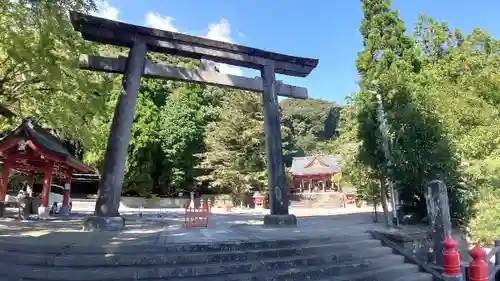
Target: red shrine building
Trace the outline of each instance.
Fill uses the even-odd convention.
[[[334,184],[331,179],[334,174],[341,173],[341,170],[338,164],[339,158],[335,156],[309,156],[305,157],[294,157],[291,168],[292,180],[291,186],[289,187],[290,193],[319,193],[339,191],[339,187]]]
[[[70,195],[71,181],[73,173],[80,173],[87,174],[94,173],[94,169],[81,163],[70,153],[65,148],[62,142],[54,136],[31,120],[28,119],[23,121],[19,127],[0,138],[0,160],[3,164],[2,173],[0,181],[0,207],[4,207],[7,192],[9,175],[14,171],[25,174],[31,177],[31,186],[34,185],[37,176],[43,176],[43,183],[40,202],[38,213],[41,218],[47,217],[49,213],[49,198],[53,177],[57,177],[64,183],[64,189],[62,206],[61,211],[68,210]]]

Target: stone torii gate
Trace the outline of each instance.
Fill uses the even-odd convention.
[[[116,106],[106,150],[104,165],[99,186],[99,191],[94,216],[87,219],[83,228],[105,230],[120,229],[124,227],[124,221],[118,214],[125,164],[140,82],[142,76],[222,86],[262,93],[264,112],[265,135],[268,159],[268,177],[270,214],[265,216],[264,221],[266,225],[296,225],[296,217],[288,213],[288,203],[281,141],[279,107],[277,96],[307,99],[307,88],[288,85],[276,80],[275,73],[305,78],[318,64],[318,59],[296,57],[208,39],[118,22],[74,12],[70,12],[70,17],[75,30],[79,31],[85,40],[106,44],[130,48],[128,57],[110,58],[95,56],[84,56],[81,62],[81,69],[124,74],[121,93]],[[189,69],[154,63],[145,58],[148,51],[210,61],[261,70],[261,77],[251,78],[224,74],[209,70],[205,67],[198,69]]]

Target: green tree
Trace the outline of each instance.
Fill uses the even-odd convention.
[[[292,137],[288,141],[291,146],[286,149],[292,153],[285,158],[285,162],[289,167],[293,156],[301,156],[310,155],[314,153],[322,151],[322,143],[331,140],[337,136],[337,130],[340,108],[335,104],[327,101],[311,99],[305,100],[289,99],[285,99],[280,102],[281,112],[281,122],[284,126],[285,133]]]
[[[214,171],[206,178],[212,181],[213,186],[220,188],[224,192],[232,193],[236,197],[246,194],[254,187],[261,190],[264,188],[263,184],[258,186],[263,175],[266,171],[266,162],[263,113],[259,96],[253,93],[242,93],[241,91],[227,90],[221,105],[218,119],[210,124],[206,132],[205,142],[206,150],[204,154],[204,166]]]
[[[67,17],[68,10],[88,12],[96,8],[93,0],[83,0],[33,1],[21,0],[19,1],[0,1],[0,103],[14,111],[18,117],[11,123],[3,121],[0,125],[4,130],[19,123],[19,119],[30,116],[35,118],[44,126],[55,131],[60,137],[84,144],[88,142],[91,135],[90,121],[97,112],[104,109],[104,104],[109,88],[104,86],[110,81],[103,75],[78,70],[79,54],[94,53],[96,49],[91,44],[84,41],[78,33],[74,31]]]
[[[443,117],[433,109],[436,107],[424,86],[429,84],[428,59],[433,58],[438,59],[448,54],[451,50],[448,46],[453,42],[458,42],[441,25],[441,29],[432,27],[425,30],[434,34],[424,34],[422,29],[420,38],[432,38],[432,40],[417,41],[404,34],[405,30],[404,24],[390,7],[390,1],[382,0],[363,0],[364,19],[360,29],[364,39],[365,50],[358,55],[357,65],[361,78],[360,86],[361,90],[356,97],[356,104],[358,108],[359,134],[362,145],[358,155],[361,162],[369,166],[379,180],[381,187],[385,187],[386,181],[391,180],[399,191],[405,213],[412,213],[419,219],[425,217],[426,213],[424,187],[427,182],[434,179],[441,179],[447,184],[452,203],[452,215],[455,220],[466,218],[468,207],[463,190],[460,184],[459,163],[453,142],[439,120]],[[379,130],[378,112],[373,90],[382,96],[388,127],[391,152],[392,174],[385,166],[387,160],[381,150],[382,140]],[[374,80],[377,84],[377,88],[372,86]],[[382,189],[382,197],[387,193]],[[430,85],[438,86],[437,82]]]
[[[388,212],[385,197],[387,193],[386,187],[388,175],[386,167],[386,160],[382,149],[382,139],[380,134],[377,107],[373,85],[375,81],[378,85],[378,90],[385,101],[391,98],[387,96],[395,91],[394,85],[387,85],[386,82],[391,82],[393,78],[397,78],[399,82],[405,76],[396,74],[409,66],[417,66],[413,57],[413,40],[404,34],[406,29],[403,22],[399,17],[396,11],[390,9],[390,0],[361,0],[364,17],[360,29],[363,39],[364,50],[358,54],[356,65],[361,79],[359,84],[361,91],[356,95],[355,100],[359,125],[358,132],[362,144],[358,152],[359,160],[370,168],[372,180],[379,180],[382,200],[386,220],[388,224]]]
[[[205,115],[202,109],[204,102],[204,88],[198,85],[192,84],[185,84],[172,92],[167,98],[166,105],[161,109],[159,127],[161,146],[166,157],[166,161],[167,169],[171,171],[170,175],[170,181],[175,190],[171,191],[187,190],[194,185],[194,180],[199,175],[196,168],[201,161],[200,156],[204,149],[203,138],[205,132],[206,122]]]
[[[496,221],[488,211],[478,206],[496,206],[491,200],[496,199],[491,194],[498,179],[495,172],[497,168],[493,163],[498,160],[498,141],[500,137],[498,116],[499,62],[499,42],[491,37],[487,32],[476,29],[466,38],[459,30],[450,31],[446,24],[437,22],[430,17],[422,16],[416,30],[417,41],[421,50],[425,50],[422,54],[424,65],[420,86],[426,94],[426,100],[433,105],[430,109],[438,116],[441,124],[447,130],[442,133],[448,137],[455,148],[455,157],[461,164],[461,176],[460,181],[455,187],[451,187],[455,206],[461,206],[465,219],[472,217],[471,229],[475,237],[482,241],[495,235],[490,226]],[[471,209],[473,199],[478,199],[476,206]]]

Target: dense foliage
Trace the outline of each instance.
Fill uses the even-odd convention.
[[[316,153],[322,153],[325,142],[334,139],[338,133],[338,124],[340,116],[340,108],[333,103],[321,100],[313,100],[315,99],[305,100],[285,99],[280,102],[282,116],[281,117],[282,123],[295,138],[291,141],[295,142],[298,150],[294,155],[310,155]],[[288,165],[291,165],[291,158],[284,159]]]
[[[496,223],[498,197],[495,191],[498,185],[499,152],[499,87],[500,79],[498,65],[500,58],[499,42],[491,37],[487,32],[477,29],[465,37],[460,30],[450,30],[446,25],[422,14],[412,36],[406,35],[404,25],[396,11],[390,9],[390,0],[362,0],[364,19],[360,29],[363,39],[365,50],[359,53],[357,65],[360,76],[360,91],[351,95],[348,106],[343,109],[340,127],[340,137],[329,144],[328,151],[343,155],[344,181],[357,187],[361,196],[369,200],[379,200],[379,192],[385,185],[381,178],[391,180],[400,192],[403,203],[403,211],[417,221],[427,216],[424,197],[424,184],[433,179],[441,179],[447,184],[453,220],[462,227],[470,226],[471,236],[480,241],[490,242],[500,236]],[[388,128],[392,174],[386,166],[387,160],[381,150],[382,145],[375,92],[382,96]]]
[[[445,181],[449,190],[453,218],[458,225],[469,226],[475,240],[487,242],[500,237],[497,226],[500,203],[498,192],[500,165],[500,41],[494,39],[485,31],[478,29],[467,35],[427,16],[422,15],[412,34],[407,31],[404,23],[390,5],[390,0],[362,0],[363,18],[360,29],[364,50],[359,53],[356,63],[360,78],[359,91],[350,95],[345,106],[341,108],[328,101],[283,99],[280,103],[281,109],[283,151],[286,165],[290,166],[292,157],[318,153],[341,155],[342,184],[357,187],[360,198],[379,204],[387,195],[386,185],[391,181],[400,193],[403,204],[402,211],[417,222],[426,216],[424,188],[428,180],[439,179]],[[208,86],[142,78],[128,155],[123,190],[125,194],[153,195],[175,195],[179,192],[190,190],[200,181],[220,192],[230,193],[237,197],[256,190],[266,191],[267,166],[261,100],[259,94]],[[71,9],[87,12],[95,10],[94,0],[0,1],[0,103],[18,115],[12,120],[0,119],[1,130],[11,129],[24,117],[33,117],[68,143],[72,150],[88,164],[101,168],[115,105],[120,90],[121,76],[82,71],[78,69],[79,54],[98,53],[114,56],[126,54],[127,50],[85,42],[71,27],[66,12]],[[381,96],[386,114],[390,159],[386,159],[382,149],[382,139],[376,97],[377,92]],[[198,67],[198,61],[150,53],[149,58],[155,61],[183,67]]]
[[[57,131],[59,135],[74,141],[76,145],[87,145],[93,129],[89,126],[92,116],[103,109],[103,101],[109,90],[106,86],[109,82],[104,75],[88,72],[83,72],[78,69],[79,55],[83,53],[95,53],[96,47],[83,41],[78,33],[74,31],[68,21],[66,12],[70,9],[88,11],[95,6],[93,1],[83,0],[39,1],[6,1],[0,1],[0,103],[15,112],[20,117],[13,121],[18,123],[20,118],[28,116],[34,117],[43,125]],[[3,121],[1,125],[5,130],[10,124]]]

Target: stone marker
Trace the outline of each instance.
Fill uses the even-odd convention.
[[[426,185],[426,193],[425,193],[428,217],[431,229],[431,233],[433,244],[433,256],[435,264],[439,266],[443,266],[443,255],[444,247],[443,242],[451,232],[451,222],[446,184],[439,180],[433,180]]]

